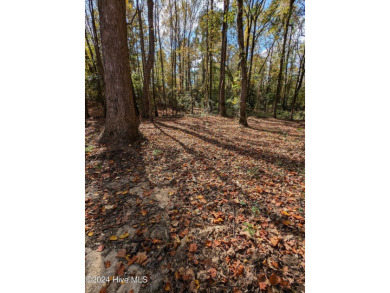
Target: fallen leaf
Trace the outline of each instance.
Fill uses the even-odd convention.
[[[137,254],[137,263],[141,264],[145,262],[147,260],[147,256],[146,253],[140,252],[138,253]]]
[[[146,210],[142,209],[141,212],[142,216],[146,216],[148,212]]]
[[[268,278],[270,279],[268,279],[271,284],[271,285],[275,286],[280,282],[280,278],[274,273]]]
[[[267,283],[263,282],[259,282],[259,284],[258,282],[260,290],[266,290],[267,286]]]
[[[105,267],[105,268],[109,268],[111,266],[111,262],[109,261],[107,261],[104,263]]]
[[[115,257],[120,258],[125,258],[126,256],[126,249],[120,249],[118,252],[117,256]]]
[[[191,243],[189,246],[189,252],[196,252],[197,250],[197,244],[195,243]]]
[[[104,285],[104,288],[103,286],[99,292],[100,293],[107,293],[107,289]]]
[[[171,287],[170,288],[170,284],[171,283],[167,282],[164,287],[165,292],[166,291],[170,291]]]
[[[274,245],[274,247],[278,245],[279,241],[279,238],[275,237],[272,237],[270,240],[273,247]]]
[[[94,232],[92,231],[90,231],[87,235],[90,237],[94,235]]]
[[[217,272],[215,268],[210,268],[208,271],[211,277],[214,278],[217,276]]]
[[[185,237],[188,233],[189,232],[188,229],[186,229],[182,231],[179,233],[179,235],[181,238]]]
[[[129,237],[129,233],[125,233],[119,236],[120,239],[125,239],[123,238]]]
[[[128,262],[128,265],[130,265],[134,263],[138,258],[137,256],[133,256]]]
[[[280,284],[283,288],[287,289],[291,289],[291,288],[290,284],[288,280],[283,280],[285,279],[280,278]]]
[[[124,265],[122,262],[118,262],[115,268],[116,268],[115,274],[119,276],[120,277],[124,275],[125,266]]]
[[[223,223],[224,220],[221,218],[217,218],[216,220],[215,218],[213,222],[216,224],[220,224]]]
[[[179,223],[179,221],[175,220],[174,220],[171,222],[172,226],[177,227]]]
[[[244,270],[244,266],[243,265],[239,265],[236,269],[234,273],[234,276],[237,277],[243,274]]]
[[[108,239],[111,241],[115,241],[118,240],[118,237],[116,236],[112,236]]]

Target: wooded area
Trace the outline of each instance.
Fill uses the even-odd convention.
[[[148,282],[142,284],[110,281],[103,285],[87,283],[86,292],[304,292],[304,207],[305,49],[305,0],[125,0],[85,0],[85,100],[86,136],[86,273],[97,276],[102,275],[125,277],[147,275]]]
[[[235,1],[203,1],[199,0],[185,1],[128,1],[120,7],[110,7],[115,4],[87,0],[86,5],[85,55],[86,63],[86,116],[88,117],[88,104],[100,103],[108,123],[113,119],[110,115],[110,102],[118,99],[111,98],[110,83],[105,81],[114,78],[111,72],[105,72],[106,63],[125,68],[115,69],[115,73],[124,77],[123,86],[130,89],[131,109],[125,113],[135,113],[151,121],[157,115],[176,115],[180,113],[210,113],[232,117],[239,116],[239,123],[247,127],[247,116],[280,118],[302,120],[304,116],[305,60],[304,37],[304,2],[300,1],[263,0]],[[125,75],[118,72],[122,70],[131,70]],[[114,19],[112,23],[107,23],[110,17]]]

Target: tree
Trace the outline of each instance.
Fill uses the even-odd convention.
[[[130,73],[129,56],[127,42],[126,13],[125,1],[99,0],[99,6],[101,37],[104,71],[104,76],[106,95],[106,116],[105,127],[100,137],[100,143],[110,142],[115,143],[129,143],[133,142],[139,138],[138,126],[130,83]]]
[[[248,85],[247,74],[246,57],[244,43],[243,20],[243,0],[237,0],[238,9],[237,14],[237,30],[239,49],[239,54],[241,69],[241,83],[240,106],[240,112],[239,123],[244,126],[248,126],[246,115],[246,109],[247,87]]]
[[[300,59],[300,63],[297,81],[296,85],[292,102],[291,107],[291,109],[290,120],[294,120],[293,119],[295,104],[300,88],[301,88],[305,73],[305,52],[304,50],[303,55]]]
[[[222,117],[226,117],[225,96],[225,72],[226,60],[227,38],[227,16],[229,9],[229,0],[224,0],[223,26],[222,27],[222,37],[221,56],[220,71],[219,92],[219,113]]]
[[[142,115],[144,118],[148,118],[153,122],[152,102],[151,101],[150,88],[151,71],[153,67],[154,59],[154,38],[153,15],[153,0],[147,0],[148,11],[149,43],[149,50],[147,58],[146,55],[144,41],[144,37],[142,21],[142,11],[139,6],[138,0],[137,0],[138,20],[139,20],[140,36],[142,56],[143,70],[144,79],[143,84],[143,105],[144,105]]]
[[[281,96],[282,82],[283,69],[284,65],[286,46],[287,41],[289,26],[289,24],[292,13],[293,7],[295,0],[290,0],[289,10],[286,18],[285,25],[283,40],[282,50],[281,54],[279,70],[278,81],[277,85],[276,94],[273,107],[273,117],[276,118],[277,103],[279,102]]]

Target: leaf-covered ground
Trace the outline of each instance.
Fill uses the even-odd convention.
[[[95,143],[102,128],[102,121],[90,119],[86,128],[86,277],[102,276],[112,280],[105,282],[87,279],[86,292],[304,292],[304,261],[305,253],[304,230],[305,205],[304,168],[304,123],[283,121],[272,119],[248,118],[249,128],[239,126],[236,120],[211,116],[203,117],[156,118],[154,123],[144,122],[139,126],[144,139],[134,146],[120,149],[112,149]],[[147,276],[147,283],[125,282],[127,278]],[[123,279],[112,279],[114,275]]]

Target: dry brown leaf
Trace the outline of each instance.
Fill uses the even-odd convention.
[[[170,291],[171,289],[170,284],[171,283],[167,282],[164,287],[165,292],[166,291]]]
[[[278,245],[279,241],[279,238],[275,237],[272,237],[270,240],[273,247],[274,245],[274,247]]]
[[[130,265],[134,263],[138,258],[138,256],[134,255],[136,256],[134,256],[128,261],[128,265]]]
[[[123,263],[122,262],[118,262],[115,268],[116,268],[115,274],[120,277],[122,277],[124,275],[125,267]]]
[[[120,258],[125,258],[126,256],[126,249],[120,249],[118,252],[117,256],[115,257]]]
[[[105,268],[109,268],[111,266],[111,262],[109,261],[107,261],[104,263],[105,267]]]
[[[195,243],[191,243],[189,246],[189,252],[196,252],[197,250],[197,244]]]
[[[270,279],[268,279],[271,285],[276,286],[278,283],[279,285],[280,280],[279,276],[278,276],[274,273],[268,278]]]
[[[142,252],[138,252],[140,253],[137,253],[137,263],[141,264],[145,262],[147,260],[147,256],[146,253]]]
[[[258,283],[260,290],[266,290],[267,286],[267,283],[263,282],[260,282]]]
[[[243,265],[239,265],[236,269],[234,273],[234,276],[237,277],[243,274],[244,270],[244,266]]]
[[[217,276],[217,270],[214,268],[210,268],[208,271],[211,277],[214,278]]]

